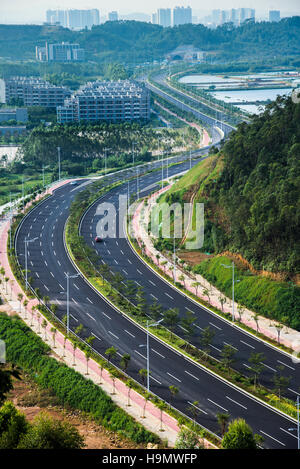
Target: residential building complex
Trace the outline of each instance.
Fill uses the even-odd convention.
[[[238,8],[240,9],[222,10],[218,9],[212,11],[211,21],[214,26],[219,26],[228,22],[232,22],[236,26],[240,25],[246,21],[255,21],[255,9],[245,8]]]
[[[63,43],[52,44],[46,43],[45,47],[36,46],[36,58],[38,61],[55,62],[73,62],[84,61],[85,55],[84,49],[80,48],[80,44],[72,44],[61,42]]]
[[[61,86],[57,86],[45,81],[38,77],[11,77],[7,78],[4,78],[5,88],[5,102],[8,103],[13,99],[18,99],[22,101],[25,106],[41,106],[54,108],[64,103],[65,98],[71,95],[71,91],[65,87]]]
[[[113,12],[109,12],[108,15],[108,21],[118,21],[118,12],[116,11],[111,11]]]
[[[181,25],[184,24],[188,24],[192,23],[192,9],[189,7],[180,7],[178,6],[173,9],[173,26]]]
[[[272,22],[279,22],[281,18],[281,14],[279,10],[270,10],[269,13],[269,21]]]
[[[171,25],[171,9],[167,8],[169,9],[158,9],[157,12],[157,23],[162,26],[165,27],[170,27]]]
[[[74,94],[69,98],[66,99],[63,105],[57,107],[57,119],[59,123],[78,122],[83,121],[87,122],[108,121],[127,121],[143,119],[150,119],[150,93],[144,86],[135,82],[127,80],[120,81],[114,82],[90,82],[83,86]]]
[[[62,26],[67,28],[72,29],[80,30],[86,28],[91,29],[95,25],[100,25],[100,14],[98,9],[90,9],[80,10],[76,9],[62,10],[47,10],[46,15],[46,19],[48,23],[54,24],[58,23]]]
[[[14,108],[16,109],[8,108],[0,108],[0,122],[6,122],[12,120],[14,120],[18,122],[27,122],[28,120],[28,113],[26,108]]]

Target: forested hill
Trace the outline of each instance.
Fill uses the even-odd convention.
[[[232,28],[229,24],[221,26],[213,30],[201,25],[184,25],[172,28],[166,28],[148,23],[132,21],[107,22],[90,30],[72,31],[58,26],[18,25],[0,25],[0,57],[15,59],[33,59],[35,55],[35,45],[42,45],[47,41],[66,41],[77,42],[87,50],[89,59],[98,59],[102,61],[127,62],[149,61],[160,58],[166,53],[180,45],[191,44],[203,50],[213,51],[223,59],[232,58],[256,59],[284,55],[295,56],[300,55],[300,17],[284,18],[278,23],[263,22],[259,23],[247,23],[237,28]]]
[[[241,124],[222,149],[224,167],[220,176],[207,190],[210,205],[221,208],[215,216],[215,223],[219,228],[215,249],[220,250],[227,249],[240,253],[257,268],[277,272],[284,271],[296,274],[300,272],[300,242],[299,238],[300,228],[300,104],[293,103],[291,98],[279,96],[276,101],[270,104],[262,115],[254,117],[251,125]]]

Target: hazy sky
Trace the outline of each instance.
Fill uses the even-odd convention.
[[[195,10],[203,12],[216,8],[226,9],[244,7],[256,8],[260,14],[266,12],[270,9],[279,9],[286,13],[290,12],[300,14],[300,0],[211,0],[208,2],[201,2],[198,0],[152,0],[151,2],[143,0],[127,0],[126,2],[119,0],[111,0],[106,2],[97,0],[0,0],[0,23],[10,23],[14,22],[18,23],[39,22],[45,21],[45,12],[47,9],[66,8],[78,8],[82,9],[89,8],[97,8],[104,14],[112,10],[117,10],[122,14],[126,14],[130,12],[141,12],[150,13],[154,11],[159,7],[163,8],[167,7],[171,8],[177,5],[190,6]]]

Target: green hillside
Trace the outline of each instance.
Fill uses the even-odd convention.
[[[223,59],[243,58],[247,60],[268,59],[281,56],[280,51],[284,51],[284,57],[295,57],[299,67],[300,43],[300,17],[284,18],[278,23],[261,22],[252,24],[248,23],[234,29],[227,24],[213,30],[202,25],[183,25],[172,28],[166,28],[148,23],[129,21],[107,22],[90,30],[74,31],[61,27],[54,26],[24,25],[0,25],[0,57],[20,60],[35,59],[35,45],[44,45],[45,41],[62,41],[77,42],[86,49],[88,59],[99,60],[103,62],[111,61],[116,62],[130,62],[151,61],[162,57],[168,52],[181,45],[190,44],[203,50],[213,51]]]

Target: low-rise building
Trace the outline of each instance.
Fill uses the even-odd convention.
[[[54,108],[63,104],[65,99],[69,96],[71,96],[71,91],[65,87],[61,86],[57,86],[45,81],[38,77],[17,77],[4,78],[5,88],[5,102],[9,103],[13,100],[20,100],[24,106],[30,107],[31,106],[40,106]]]
[[[18,122],[27,122],[28,120],[28,113],[26,108],[14,108],[16,109],[10,108],[0,108],[0,122],[6,122],[12,120],[14,120]]]
[[[60,43],[54,43],[56,44],[46,43],[45,46],[46,47],[36,46],[36,60],[40,61],[53,62],[75,62],[84,61],[85,57],[85,52],[83,48],[81,48],[79,44],[72,44],[65,42]]]
[[[114,82],[90,82],[83,86],[73,95],[65,100],[64,105],[57,107],[57,121],[61,123],[85,121],[86,122],[109,121],[115,122],[119,121],[146,120],[150,119],[150,94],[144,85],[128,80],[120,81]]]

